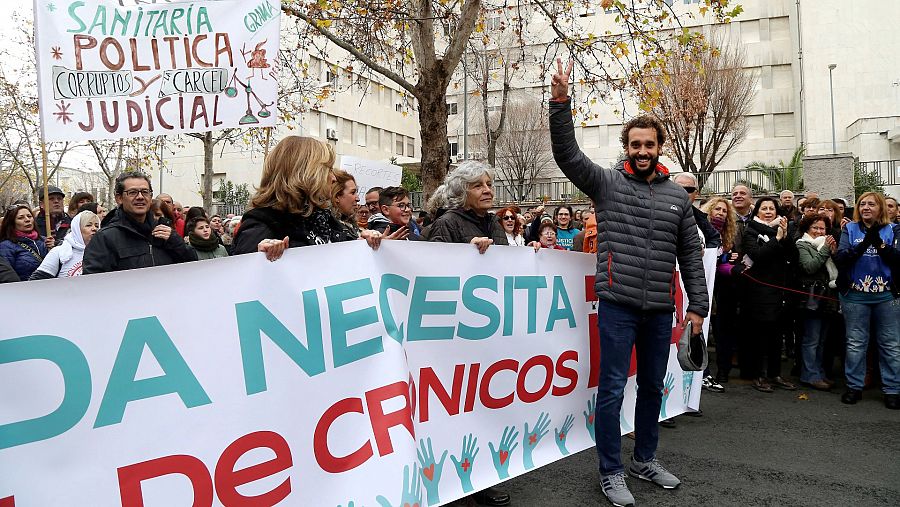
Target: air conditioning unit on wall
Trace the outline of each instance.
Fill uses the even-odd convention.
[[[326,129],[326,137],[328,140],[332,140],[337,141],[338,139],[338,134],[336,130],[337,129]]]

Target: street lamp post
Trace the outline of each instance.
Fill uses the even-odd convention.
[[[833,84],[833,70],[838,66],[832,63],[828,65],[829,73],[829,86],[830,90],[831,110],[832,136],[832,150],[833,154],[836,153],[835,119],[834,107]]]

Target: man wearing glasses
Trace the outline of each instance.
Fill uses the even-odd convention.
[[[152,194],[152,188],[148,177],[141,172],[126,172],[117,177],[115,184],[115,200],[119,207],[113,218],[95,234],[85,251],[83,265],[83,273],[87,274],[117,271],[172,264],[197,260],[195,251],[187,247],[182,238],[170,227],[157,224],[152,213],[149,213]]]
[[[409,192],[401,187],[386,187],[379,192],[379,213],[371,217],[369,221],[369,230],[375,230],[390,235],[398,234],[395,239],[421,240],[418,228],[411,222],[412,210]]]

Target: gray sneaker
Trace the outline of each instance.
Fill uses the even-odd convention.
[[[605,475],[601,475],[601,485],[603,493],[614,506],[619,507],[634,506],[635,500],[628,488],[626,482],[626,476],[624,472],[620,472],[615,474]]]
[[[628,468],[629,475],[644,480],[652,482],[665,489],[673,489],[679,486],[681,482],[678,478],[668,471],[655,459],[645,462],[636,461],[633,457]]]

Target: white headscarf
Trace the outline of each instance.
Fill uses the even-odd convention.
[[[60,263],[66,263],[73,257],[75,249],[82,252],[85,248],[85,243],[81,229],[82,221],[87,222],[96,215],[92,212],[87,210],[79,213],[72,219],[70,230],[59,247],[60,249],[59,253]]]

